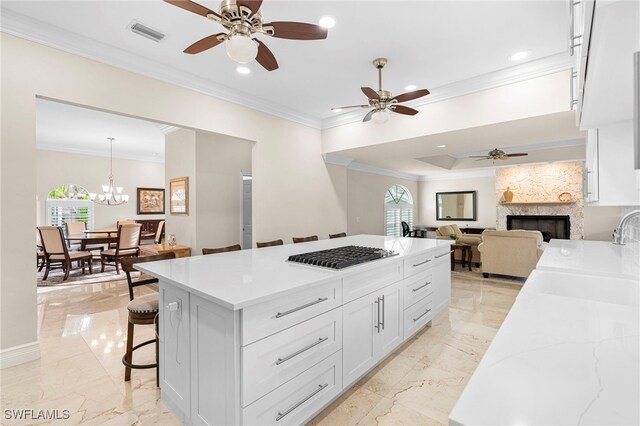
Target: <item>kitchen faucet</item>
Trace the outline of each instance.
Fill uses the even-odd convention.
[[[634,210],[625,215],[621,220],[618,226],[614,231],[613,236],[613,244],[621,245],[625,245],[625,233],[628,223],[632,218],[636,217],[640,217],[640,210]]]

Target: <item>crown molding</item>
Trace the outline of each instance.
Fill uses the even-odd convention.
[[[321,120],[316,118],[261,99],[223,85],[217,84],[200,77],[114,47],[15,12],[3,7],[1,11],[0,31],[41,44],[139,74],[211,96],[221,100],[233,103],[317,129],[321,129]]]
[[[381,168],[360,163],[356,162],[351,162],[347,167],[348,170],[350,170],[386,176],[398,178],[416,182],[420,180],[420,176],[412,174]]]
[[[325,163],[337,165],[347,167],[353,162],[352,158],[335,155],[328,153],[326,153],[322,155],[325,162]]]
[[[167,135],[179,130],[179,127],[174,126],[170,125],[163,125],[158,129],[165,135]]]
[[[101,157],[109,158],[110,157],[109,153],[97,150],[86,149],[82,149],[60,146],[52,147],[44,146],[36,144],[36,150],[57,152],[82,155]],[[147,154],[133,155],[118,155],[114,154],[112,158],[127,160],[145,162],[165,164],[164,155],[156,157],[151,157]]]
[[[452,98],[470,94],[481,91],[519,82],[569,69],[575,65],[575,59],[571,58],[567,51],[523,64],[481,75],[432,89],[427,97],[402,104],[415,108]],[[361,121],[364,115],[361,109],[326,118],[322,122],[322,129],[336,127]]]
[[[481,169],[483,170],[478,170],[466,172],[444,173],[442,174],[422,176],[418,180],[422,182],[435,181],[452,180],[472,178],[495,177],[496,173],[495,169]]]

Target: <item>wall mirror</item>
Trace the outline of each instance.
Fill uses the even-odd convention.
[[[477,220],[476,195],[477,191],[460,191],[458,192],[440,192],[436,193],[436,220],[466,220],[473,221]]]

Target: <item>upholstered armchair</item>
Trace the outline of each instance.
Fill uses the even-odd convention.
[[[518,230],[503,231],[487,230],[482,233],[482,242],[478,247],[481,254],[482,264],[482,271],[485,278],[492,273],[526,278],[536,266],[546,244],[540,231]]]
[[[440,226],[436,231],[436,238],[449,240],[451,235],[454,234],[458,236],[457,242],[471,245],[472,257],[472,261],[478,266],[481,261],[481,257],[478,248],[479,244],[483,241],[481,235],[467,234],[463,234],[457,224]],[[455,256],[456,260],[460,260],[461,252],[456,250]]]
[[[101,254],[101,272],[104,272],[105,265],[115,266],[116,270],[116,273],[120,274],[120,259],[126,257],[138,256],[140,251],[139,247],[141,234],[141,224],[134,223],[132,224],[119,224],[116,248],[102,251]]]

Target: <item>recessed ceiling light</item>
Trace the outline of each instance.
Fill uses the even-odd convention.
[[[319,25],[324,28],[329,29],[334,27],[336,23],[336,21],[333,17],[327,16],[325,16],[319,19],[318,23]]]
[[[528,51],[520,51],[511,55],[509,58],[512,61],[519,61],[527,58],[528,56],[529,58],[530,52]]]
[[[344,110],[341,108],[333,108],[332,111],[338,113],[338,112],[342,112]]]
[[[408,91],[413,90],[414,90],[418,87],[417,86],[412,84],[410,85],[406,85],[404,89]]]
[[[442,148],[446,147],[446,145],[437,145],[437,148]]]
[[[236,71],[241,74],[246,75],[251,73],[251,72],[250,68],[242,66],[240,66],[236,68]]]

